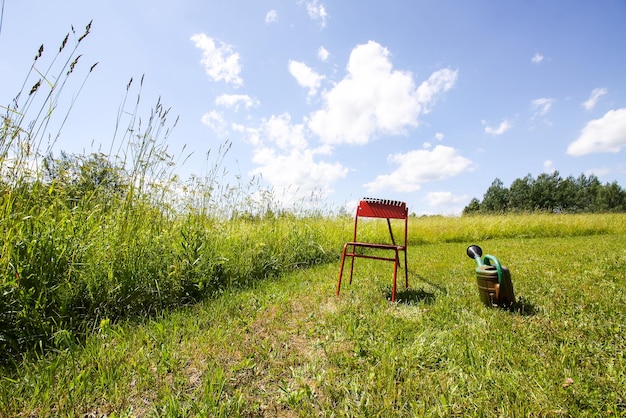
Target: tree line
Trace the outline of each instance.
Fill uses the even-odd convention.
[[[602,184],[595,175],[580,175],[576,178],[572,176],[563,179],[557,170],[550,174],[542,173],[536,179],[529,174],[523,178],[518,178],[507,188],[499,178],[495,179],[485,193],[482,201],[474,197],[463,210],[463,215],[478,214],[488,214],[514,212],[529,212],[536,211],[562,213],[579,213],[626,212],[626,191],[616,182]]]

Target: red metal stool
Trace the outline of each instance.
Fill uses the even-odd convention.
[[[405,202],[383,199],[363,198],[357,207],[355,219],[353,241],[346,242],[343,248],[340,270],[336,294],[340,294],[341,283],[345,260],[346,257],[352,257],[350,271],[350,285],[352,280],[355,258],[366,258],[380,260],[390,261],[394,262],[394,266],[392,292],[392,302],[395,302],[396,294],[396,285],[397,271],[399,263],[399,254],[404,252],[405,285],[408,289],[407,248],[408,210]],[[391,244],[364,242],[357,241],[357,233],[358,221],[360,217],[375,218],[386,218],[391,239]],[[402,245],[396,244],[393,234],[391,223],[391,219],[400,219],[404,220],[404,241]],[[395,252],[395,257],[385,257],[377,255],[365,254],[358,254],[356,250],[358,247],[369,248],[376,250],[390,250]]]

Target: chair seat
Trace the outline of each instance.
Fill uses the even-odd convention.
[[[381,249],[393,249],[397,248],[398,250],[402,250],[406,248],[404,245],[384,244],[378,243],[356,242],[348,242],[344,245],[352,246],[365,247]]]

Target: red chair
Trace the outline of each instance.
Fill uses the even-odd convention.
[[[346,257],[351,257],[350,278],[350,285],[352,280],[355,258],[365,258],[389,261],[394,262],[394,266],[392,292],[392,302],[395,302],[396,294],[396,285],[397,271],[400,260],[399,254],[404,252],[405,285],[408,289],[407,246],[408,210],[405,202],[381,199],[363,198],[357,207],[355,219],[353,241],[345,243],[342,254],[341,264],[336,294],[339,296],[345,260]],[[359,218],[386,218],[392,244],[364,242],[357,241],[357,231]],[[396,244],[393,234],[391,223],[391,219],[399,219],[404,220],[404,239],[403,244]],[[373,253],[376,254],[381,250],[389,250],[395,253],[393,257],[385,257],[378,255],[357,253],[358,247],[374,249]]]

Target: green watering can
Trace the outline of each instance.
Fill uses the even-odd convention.
[[[513,309],[516,304],[510,272],[507,267],[501,265],[500,261],[496,257],[487,254],[482,258],[482,249],[476,245],[472,245],[467,248],[466,252],[468,256],[476,261],[476,276],[480,299],[486,306],[493,307],[498,307],[508,309]]]

